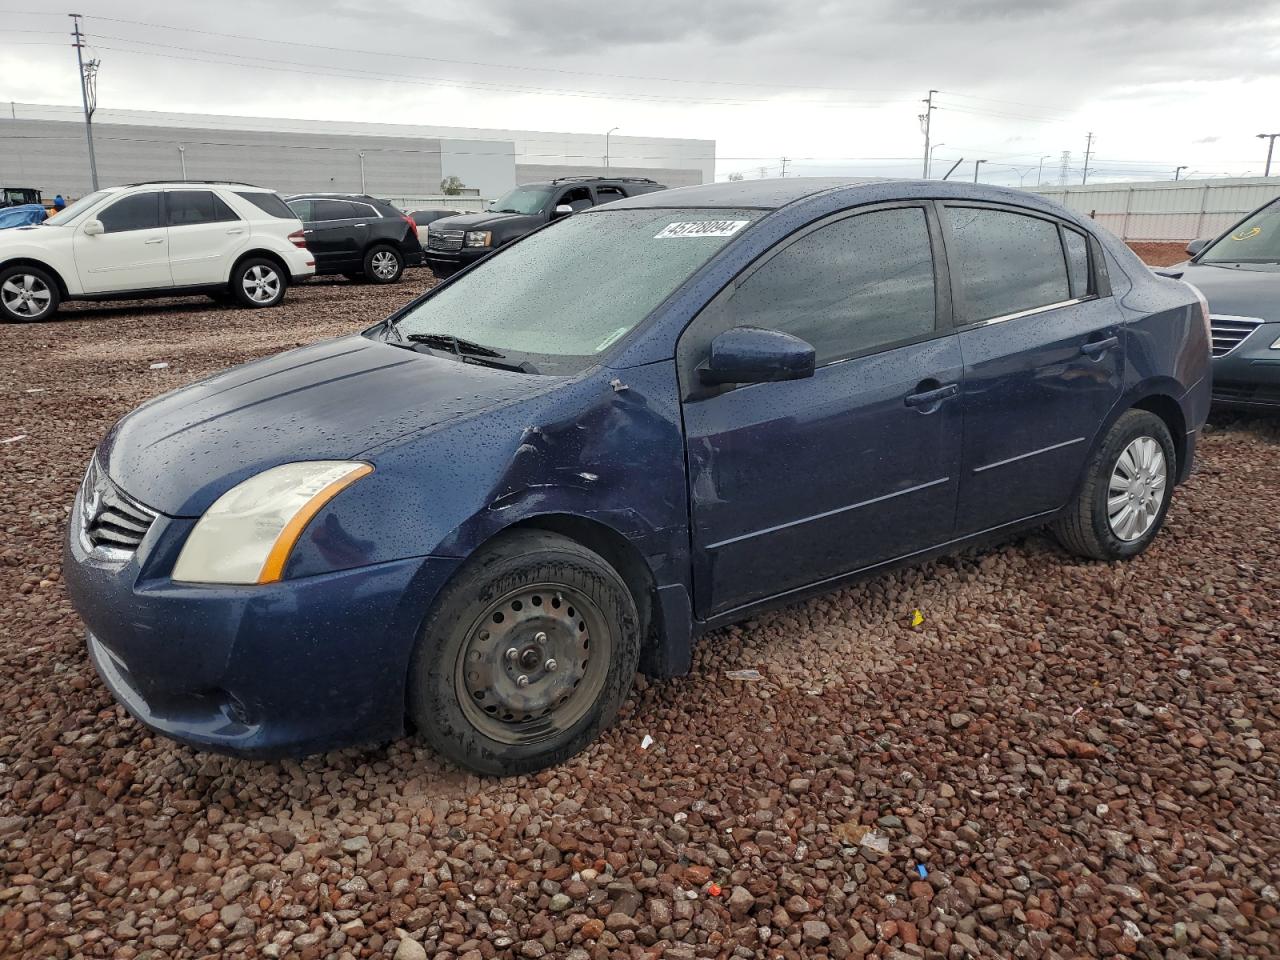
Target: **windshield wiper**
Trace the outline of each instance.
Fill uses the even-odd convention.
[[[490,212],[509,213],[518,214],[522,212],[516,209],[508,208],[488,208]]]
[[[451,350],[463,363],[472,363],[510,371],[531,374],[539,374],[537,368],[526,360],[519,363],[502,362],[507,355],[492,348],[450,334],[432,333],[413,333],[404,338],[408,341],[436,349]]]

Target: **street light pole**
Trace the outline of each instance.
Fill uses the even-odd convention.
[[[1257,134],[1257,139],[1268,139],[1269,141],[1264,177],[1270,176],[1270,171],[1275,140],[1280,137],[1280,133],[1274,133],[1266,134]]]
[[[1175,182],[1179,182],[1180,178],[1181,171],[1188,169],[1187,165],[1181,165],[1176,167],[1175,172]]]
[[[358,154],[360,162],[361,189],[361,193],[364,194],[367,192],[366,188],[365,159],[366,153],[362,149]]]
[[[185,162],[185,146],[180,143],[177,147],[180,156],[181,178],[185,182],[187,179],[187,172]]]
[[[973,182],[977,184],[979,173],[980,165],[988,161],[984,159],[980,159],[974,161],[974,171]]]
[[[92,189],[96,191],[99,185],[91,124],[93,114],[96,110],[96,78],[99,61],[95,59],[86,64],[83,58],[84,37],[80,29],[81,14],[69,14],[73,19],[73,46],[76,48],[85,124]]]
[[[606,169],[610,167],[610,138],[611,134],[620,128],[615,126],[605,133],[605,146],[604,165]]]
[[[943,143],[937,143],[932,146],[930,150],[929,159],[929,165],[931,170],[932,162],[936,150],[946,145]]]

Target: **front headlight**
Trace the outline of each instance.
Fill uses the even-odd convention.
[[[469,231],[465,233],[465,244],[469,247],[490,247],[492,235],[490,231]]]
[[[279,581],[292,548],[311,519],[342,490],[374,470],[368,463],[336,461],[310,461],[286,464],[265,470],[232,488],[209,507],[192,530],[176,562],[171,579],[184,583],[259,584]]]

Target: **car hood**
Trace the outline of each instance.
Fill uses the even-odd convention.
[[[491,229],[501,226],[509,226],[525,224],[534,225],[543,222],[538,215],[531,215],[485,212],[470,214],[462,214],[435,221],[429,225],[429,230],[461,229],[466,230]]]
[[[1181,273],[1181,278],[1197,287],[1208,300],[1211,314],[1261,318],[1269,322],[1280,322],[1280,272],[1242,269],[1193,264],[1170,268],[1160,272],[1172,274]]]
[[[199,516],[216,498],[242,480],[274,465],[301,460],[354,459],[388,442],[546,390],[561,378],[527,375],[404,350],[356,335],[305,347],[237,367],[213,377],[149,401],[119,421],[104,439],[99,454],[109,476],[126,492],[149,507],[171,516]]]

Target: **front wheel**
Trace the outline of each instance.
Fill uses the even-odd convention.
[[[1169,507],[1176,467],[1176,453],[1169,430],[1160,418],[1145,410],[1128,410],[1112,426],[1087,467],[1084,481],[1075,501],[1053,527],[1058,540],[1070,551],[1085,558],[1105,560],[1123,559],[1139,554],[1151,544],[1161,527]]]
[[[0,319],[9,322],[30,322],[48,320],[56,312],[60,299],[58,286],[49,274],[36,267],[19,265],[0,271]]]
[[[276,306],[283,300],[288,282],[281,268],[273,261],[263,258],[250,258],[238,264],[231,279],[231,293],[242,306],[253,308],[260,308]]]
[[[571,540],[551,533],[524,531],[503,537],[471,558],[445,590],[422,628],[409,679],[408,712],[424,742],[452,760],[479,773],[498,775],[527,773],[564,761],[581,751],[612,721],[631,688],[641,649],[636,604],[624,581],[602,557]]]
[[[392,247],[384,246],[377,246],[372,248],[366,253],[363,264],[363,274],[370,281],[376,283],[394,283],[400,279],[404,268],[404,260],[402,255]]]

